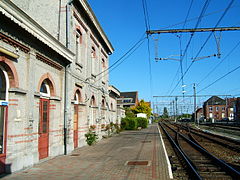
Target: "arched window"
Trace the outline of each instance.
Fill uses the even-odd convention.
[[[92,107],[96,105],[95,102],[95,97],[93,96],[92,95],[90,104]]]
[[[4,68],[0,66],[0,101],[8,101],[8,95],[9,81],[7,73]]]
[[[105,61],[106,60],[102,59],[102,71],[104,71],[106,67]]]
[[[96,68],[95,70],[96,66],[96,51],[94,47],[92,47],[91,52],[91,73],[94,74],[96,73]]]
[[[105,101],[106,100],[102,99],[101,106],[103,108],[105,108]]]
[[[49,85],[47,80],[44,80],[41,85],[40,89],[40,93],[41,95],[46,97],[50,97],[50,90]]]
[[[74,96],[74,104],[79,104],[81,101],[81,95],[80,90],[77,90]]]
[[[82,34],[80,30],[78,28],[76,31],[76,63],[80,63],[81,61],[81,50],[82,38]]]

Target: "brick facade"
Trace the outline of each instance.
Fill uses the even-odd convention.
[[[84,0],[74,0],[69,5],[67,0],[59,1],[60,2],[44,0],[40,1],[26,0],[0,1],[0,16],[1,20],[0,29],[0,73],[2,80],[6,85],[5,90],[6,97],[0,100],[1,109],[4,114],[2,118],[5,126],[2,136],[1,155],[0,160],[5,167],[1,166],[0,169],[9,172],[13,172],[32,165],[39,162],[41,158],[39,147],[41,146],[41,133],[39,129],[42,126],[48,137],[46,150],[47,158],[51,158],[66,153],[71,153],[74,148],[86,145],[84,134],[88,131],[90,125],[96,125],[96,131],[99,135],[101,140],[101,124],[117,123],[117,104],[115,99],[109,96],[108,87],[108,73],[109,55],[113,52],[113,48],[97,20],[88,3]],[[45,98],[49,104],[41,105]],[[47,111],[43,110],[47,107]]]

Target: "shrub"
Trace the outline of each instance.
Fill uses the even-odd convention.
[[[125,130],[128,126],[128,118],[122,118],[121,121],[121,129]]]
[[[127,125],[126,130],[136,130],[137,128],[137,123],[136,118],[128,118],[128,127]]]
[[[146,128],[147,128],[148,124],[148,120],[146,118],[138,117],[136,119],[137,123],[137,127]]]
[[[98,135],[93,131],[89,130],[88,133],[85,134],[87,144],[90,146],[96,142],[98,138]]]

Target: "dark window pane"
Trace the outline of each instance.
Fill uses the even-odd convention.
[[[0,100],[5,100],[6,98],[6,82],[4,73],[0,70]]]
[[[48,93],[47,90],[46,84],[44,83],[42,83],[40,90],[40,92],[44,93]]]
[[[4,144],[4,107],[0,107],[0,154],[2,154],[4,149],[4,146],[3,148]]]

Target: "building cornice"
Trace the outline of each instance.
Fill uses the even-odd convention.
[[[45,44],[56,52],[62,56],[68,61],[67,63],[73,62],[74,54],[62,44],[49,33],[25,13],[14,4],[10,1],[0,1],[0,12],[29,33]]]
[[[92,23],[96,28],[97,30],[100,34],[102,39],[103,39],[107,46],[109,50],[109,54],[112,54],[114,50],[113,46],[112,45],[108,39],[100,24],[97,19],[95,15],[90,6],[86,0],[78,0],[81,4],[86,12],[88,16],[92,22]]]

